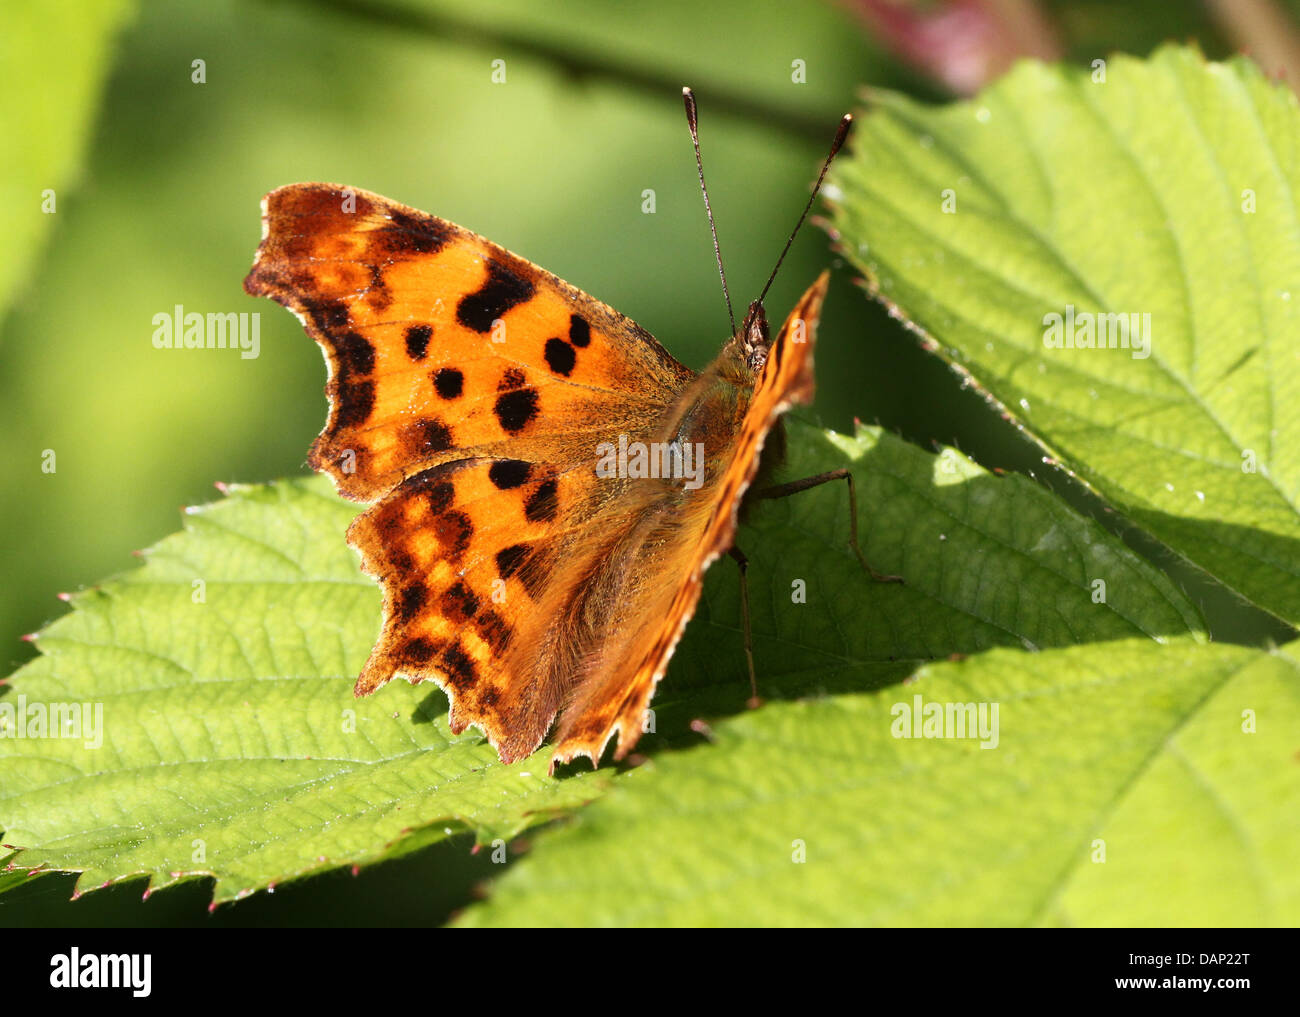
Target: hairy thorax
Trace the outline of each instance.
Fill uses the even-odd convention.
[[[735,437],[742,425],[752,397],[755,373],[748,365],[740,341],[733,339],[724,348],[716,359],[684,389],[672,411],[665,419],[656,438],[662,442],[690,443],[702,453],[703,487],[696,490],[707,489],[716,478],[727,471],[734,451]],[[689,496],[693,490],[682,485],[673,485]]]

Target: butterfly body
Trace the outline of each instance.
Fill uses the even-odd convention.
[[[507,763],[534,752],[558,717],[552,766],[583,754],[595,764],[613,737],[621,759],[641,735],[650,699],[700,595],[705,568],[732,545],[740,501],[757,472],[765,439],[786,407],[812,398],[812,338],[827,280],[824,274],[800,300],[773,342],[757,302],[715,360],[697,375],[680,365],[640,326],[545,271],[456,225],[366,192],[327,184],[298,184],[276,190],[264,198],[264,236],[244,288],[291,308],[323,348],[330,368],[330,419],[308,455],[312,467],[329,473],[343,496],[374,504],[354,521],[347,538],[384,591],[383,630],[356,684],[357,695],[372,693],[394,676],[434,681],[449,694],[451,731],[478,726]]]

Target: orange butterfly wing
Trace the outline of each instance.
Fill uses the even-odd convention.
[[[355,687],[362,696],[395,676],[434,681],[448,693],[452,731],[478,725],[506,763],[530,754],[563,710],[553,763],[588,754],[594,762],[615,732],[622,758],[639,737],[646,706],[699,596],[703,571],[732,541],[740,498],[755,473],[764,436],[787,405],[812,397],[811,345],[826,278],[813,285],[783,327],[758,379],[733,370],[729,380],[691,374],[635,323],[528,262],[453,224],[365,192],[323,184],[301,184],[274,191],[264,200],[264,237],[244,288],[292,309],[324,350],[330,370],[328,423],[309,454],[312,467],[329,472],[345,497],[378,502],[356,519],[347,536],[384,592],[383,631]],[[624,433],[635,440],[670,438],[684,408],[714,383],[734,386],[720,398],[735,416],[712,414],[710,482],[688,499],[672,484],[594,476],[597,443]],[[792,341],[792,324],[801,318],[809,341]]]
[[[610,550],[592,535],[614,533],[635,498],[593,483],[592,450],[605,434],[645,430],[695,377],[635,323],[545,271],[456,225],[366,192],[325,184],[300,184],[278,189],[264,199],[264,236],[244,288],[253,295],[268,295],[295,313],[326,353],[330,418],[308,457],[312,467],[329,472],[343,496],[377,503],[354,521],[347,537],[385,595],[383,631],[355,686],[358,696],[371,692],[399,673],[414,681],[433,680],[449,694],[453,732],[477,724],[506,762],[528,755],[540,744],[565,697],[580,639],[560,637],[565,609],[579,594],[584,572],[596,569]]]
[[[513,458],[528,459],[531,448],[588,450],[595,442],[590,435],[655,413],[694,376],[634,322],[527,261],[454,224],[361,190],[316,183],[281,187],[263,200],[264,236],[244,288],[251,294],[269,296],[296,314],[324,351],[330,368],[328,424],[309,452],[310,466],[331,474],[343,496],[370,502],[424,468],[463,457],[468,448],[491,454],[508,447]]]
[[[787,318],[770,349],[738,426],[726,433],[715,475],[685,509],[657,522],[628,571],[653,577],[653,582],[628,586],[610,623],[611,630],[627,633],[612,651],[607,645],[571,697],[560,720],[551,766],[585,755],[597,764],[610,738],[618,734],[617,758],[624,758],[640,737],[648,705],[701,595],[706,568],[733,545],[741,499],[758,471],[764,441],[779,418],[791,405],[811,402],[814,389],[812,353],[817,325],[830,274],[824,272],[807,290]],[[708,378],[728,356],[727,350],[700,377]]]

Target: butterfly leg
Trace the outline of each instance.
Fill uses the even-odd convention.
[[[754,708],[762,704],[757,693],[755,668],[752,647],[752,637],[747,582],[748,559],[738,548],[733,546],[728,553],[737,563],[739,570],[744,643],[751,689],[751,697],[746,706]]]
[[[753,491],[753,498],[766,499],[787,497],[832,481],[843,479],[847,481],[849,494],[851,535],[849,543],[862,566],[876,582],[904,583],[902,576],[877,573],[866,560],[858,542],[858,518],[856,494],[853,476],[847,468],[838,468],[827,472],[798,480]],[[742,565],[742,580],[744,570]]]

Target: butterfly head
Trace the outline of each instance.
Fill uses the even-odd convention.
[[[840,121],[832,145],[801,215],[789,237],[758,299],[750,304],[740,330],[736,330],[732,305],[704,174],[698,136],[698,111],[693,91],[685,86],[683,96],[688,124],[696,159],[699,180],[713,241],[714,251],[729,318],[734,335],[732,345],[739,343],[747,368],[756,374],[761,371],[766,362],[771,343],[763,301],[778,272],[785,257],[813,205],[831,163],[845,141],[852,123],[852,115],[846,114]]]
[[[739,338],[746,365],[755,373],[760,372],[765,364],[771,343],[769,327],[762,300],[755,300],[750,304],[739,334]]]

